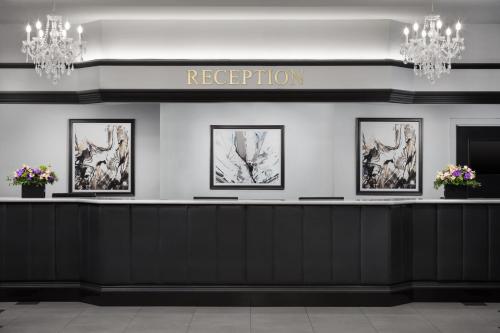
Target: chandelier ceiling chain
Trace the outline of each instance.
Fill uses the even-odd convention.
[[[52,15],[47,15],[47,20],[44,28],[41,21],[37,20],[35,24],[36,32],[35,36],[31,37],[32,27],[29,23],[26,27],[26,40],[22,42],[22,52],[26,54],[26,63],[31,59],[35,67],[36,73],[42,76],[43,72],[56,85],[63,75],[70,75],[74,68],[74,61],[83,61],[86,43],[82,40],[83,28],[80,24],[77,28],[78,38],[76,41],[67,35],[72,25],[67,21],[63,24],[62,16],[55,15],[56,2],[53,0],[52,5]]]
[[[461,59],[462,52],[465,50],[464,39],[460,34],[463,26],[459,20],[455,25],[455,36],[452,38],[453,30],[449,27],[443,30],[443,22],[438,14],[434,14],[434,1],[432,1],[432,13],[424,18],[424,21],[421,32],[419,22],[413,23],[413,32],[410,37],[410,29],[406,26],[403,31],[405,38],[405,42],[401,47],[401,53],[403,57],[404,63],[413,63],[414,67],[414,71],[417,76],[425,76],[433,83],[440,78],[442,74],[450,74],[453,59]]]

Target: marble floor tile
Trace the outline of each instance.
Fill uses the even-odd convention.
[[[0,302],[0,309],[6,309],[11,307],[15,305],[15,302]]]
[[[123,332],[133,320],[135,316],[127,313],[123,314],[108,310],[107,312],[89,313],[84,312],[71,321],[64,329],[63,332]]]
[[[322,314],[329,315],[333,314],[352,315],[363,314],[363,313],[359,307],[307,307],[306,310],[310,316],[311,315],[315,314],[322,315]]]
[[[371,314],[381,314],[404,315],[408,315],[417,314],[417,311],[410,305],[412,304],[403,304],[403,305],[384,307],[363,307],[361,308],[362,312],[368,315]]]
[[[311,314],[309,316],[315,333],[342,333],[346,332],[353,333],[378,333],[365,315],[361,313],[357,314],[329,314],[319,313]]]
[[[403,314],[400,313],[396,314],[378,314],[366,315],[378,333],[439,333],[441,332],[424,318],[416,314]]]
[[[165,332],[170,333],[181,332],[186,333],[194,315],[195,309],[194,307],[144,307],[139,310],[134,318],[130,322],[125,331],[126,333],[141,332],[148,333]]]
[[[209,333],[213,332],[214,333],[246,332],[250,333],[250,308],[246,307],[202,307],[196,309],[190,324],[189,327],[189,332]]]
[[[25,312],[17,311],[13,311],[9,309],[6,309],[0,313],[0,326],[4,326],[24,313]]]
[[[430,313],[426,313],[422,315],[443,333],[472,333],[491,332],[495,329],[497,333],[499,332],[498,325],[489,321],[476,313],[476,312],[470,310],[466,311],[461,310],[456,312],[450,311],[443,312],[445,311]]]
[[[495,305],[494,307],[489,305],[489,306],[485,308],[472,310],[471,312],[475,314],[485,320],[487,323],[500,327],[500,310]]]
[[[2,303],[4,311],[0,313],[0,333],[183,333],[338,333],[477,333],[500,332],[500,303],[490,303],[485,306],[465,306],[460,303],[415,303],[392,307],[219,307],[102,307],[76,302],[42,302],[38,304],[16,305],[12,303]]]
[[[305,308],[301,307],[256,307],[252,309],[251,324],[252,332],[261,333],[268,332],[285,333],[313,333],[313,328]]]
[[[1,332],[7,331],[18,332],[16,331],[25,332],[59,332],[73,319],[79,314],[74,312],[71,316],[67,313],[61,314],[45,314],[34,312],[25,312],[9,322],[2,328]]]

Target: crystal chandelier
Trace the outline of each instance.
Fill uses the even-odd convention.
[[[424,24],[421,31],[419,31],[420,27],[416,21],[413,25],[413,33],[410,37],[410,29],[406,26],[403,32],[405,36],[405,42],[401,47],[401,53],[404,59],[405,64],[409,62],[414,64],[414,71],[417,76],[425,76],[433,83],[443,74],[449,74],[451,70],[451,66],[452,60],[456,58],[460,59],[462,52],[465,48],[464,43],[464,39],[459,35],[463,25],[458,21],[455,26],[455,36],[452,38],[453,30],[448,26],[443,33],[443,23],[438,15],[433,14],[425,17]]]
[[[80,24],[77,28],[78,40],[75,41],[67,35],[72,25],[67,21],[63,24],[62,17],[55,15],[47,15],[47,20],[44,30],[41,22],[38,19],[35,25],[37,32],[35,36],[31,38],[32,27],[29,23],[26,27],[26,40],[22,42],[22,52],[26,54],[26,63],[31,59],[35,66],[35,71],[41,76],[44,71],[48,79],[52,80],[53,84],[57,84],[62,75],[70,75],[74,68],[74,61],[83,61],[83,55],[85,51],[85,44],[82,40],[83,27]]]

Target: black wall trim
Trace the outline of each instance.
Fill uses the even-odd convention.
[[[243,59],[239,60],[219,59],[209,60],[201,59],[197,60],[177,59],[98,59],[75,64],[75,68],[84,68],[102,66],[390,66],[406,68],[413,68],[413,64],[406,64],[402,61],[390,59],[376,59],[358,60],[354,59],[338,60],[289,60],[267,59]],[[500,69],[500,63],[455,63],[452,68],[459,69]],[[0,68],[16,68],[20,69],[27,68],[33,68],[33,64],[29,63],[0,63]]]
[[[469,91],[465,92],[453,91],[421,91],[415,92],[391,89],[270,89],[266,90],[248,89],[199,89],[195,90],[185,89],[102,89],[77,92],[68,91],[60,92],[44,91],[22,92],[0,92],[0,103],[7,104],[87,104],[107,102],[382,102],[406,104],[500,104],[500,91]]]

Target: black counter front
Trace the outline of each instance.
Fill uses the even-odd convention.
[[[292,203],[156,202],[144,204],[139,201],[106,202],[87,200],[12,201],[0,201],[0,299],[5,300],[34,299],[77,299],[99,304],[135,304],[282,305],[395,304],[415,300],[498,301],[500,288],[500,202],[447,202],[431,201],[312,203]]]

